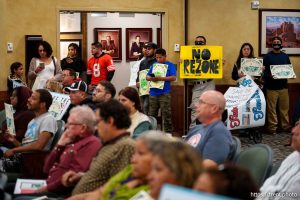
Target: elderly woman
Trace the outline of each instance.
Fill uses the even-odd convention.
[[[119,101],[129,110],[130,114],[131,121],[131,125],[127,131],[130,132],[132,138],[136,138],[143,132],[147,130],[151,129],[151,124],[149,119],[147,115],[143,114],[142,111],[141,107],[140,100],[137,90],[131,87],[126,87],[119,92]]]
[[[44,41],[43,41],[39,43],[38,48],[38,52],[36,57],[32,58],[30,65],[28,74],[28,78],[31,80],[32,86],[32,90],[40,89],[44,89],[46,85],[47,81],[52,80],[59,81],[61,80],[62,70],[59,62],[52,54],[53,51],[51,46],[48,42]]]
[[[169,142],[171,139],[166,136],[162,133],[158,131],[149,131],[146,133],[141,135],[137,140],[134,153],[131,160],[131,164],[109,180],[104,186],[92,192],[76,195],[68,199],[71,200],[79,200],[86,199],[91,200],[106,199],[129,199],[133,196],[140,191],[148,190],[149,188],[147,184],[147,177],[151,169],[151,162],[153,158],[152,150],[162,143]]]
[[[153,151],[154,157],[152,161],[152,169],[150,173],[148,178],[148,182],[150,189],[150,194],[152,198],[157,199],[161,190],[162,186],[165,184],[172,184],[180,186],[192,188],[193,184],[202,170],[202,160],[201,158],[194,148],[180,140],[175,140],[172,142],[164,142],[156,146]]]

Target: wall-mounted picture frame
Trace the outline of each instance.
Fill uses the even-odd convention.
[[[122,29],[120,28],[94,28],[94,41],[96,42],[100,42],[102,45],[102,51],[112,56],[113,60],[120,61],[122,60]]]
[[[157,28],[157,46],[158,48],[162,48],[162,35],[161,28]]]
[[[82,59],[82,51],[81,53],[82,45],[81,47],[82,43],[82,40],[80,39],[61,39],[60,42],[60,58],[61,60],[66,57],[68,56],[68,48],[69,44],[74,43],[78,45],[79,47],[79,52],[77,52],[78,56],[80,56]]]
[[[142,46],[143,46],[145,42],[152,42],[152,28],[126,28],[126,61],[130,61],[137,60],[140,55],[141,55],[142,51]]]
[[[64,34],[65,33],[69,34],[74,33],[81,33],[82,31],[81,14],[80,12],[68,13],[61,12],[60,15],[60,33]]]
[[[260,9],[259,12],[259,55],[262,56],[268,53],[272,48],[272,37],[278,36],[282,38],[283,42],[283,51],[289,55],[296,56],[300,56],[300,10],[292,9]]]

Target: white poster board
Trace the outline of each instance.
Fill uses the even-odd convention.
[[[53,101],[49,109],[49,112],[53,115],[56,120],[61,120],[61,119],[70,105],[71,103],[69,95],[59,93],[51,92],[50,92],[52,96],[53,100]]]
[[[287,65],[270,65],[270,67],[271,73],[274,79],[283,79],[296,78],[296,76],[294,72],[293,68],[291,64]]]
[[[265,98],[263,93],[260,89],[251,78],[252,77],[248,76],[248,75],[240,79],[240,87],[230,87],[224,95],[226,100],[226,108],[228,113],[228,117],[226,121],[227,127],[229,130],[238,129],[243,129],[247,128],[263,126],[265,124],[266,108],[266,103]]]
[[[14,111],[13,106],[10,104],[4,103],[5,107],[6,120],[7,128],[10,134],[12,135],[16,135],[14,121],[14,116],[13,118]]]
[[[153,65],[152,72],[155,76],[166,77],[168,67],[169,66],[165,64],[161,64],[157,63]],[[150,81],[150,88],[152,88],[163,89],[165,81],[158,81],[156,82]]]
[[[261,76],[263,65],[263,59],[253,58],[252,59],[248,58],[241,58],[241,70],[245,75],[254,76]]]
[[[17,179],[16,186],[15,184],[14,194],[27,194],[34,193],[34,191],[38,189],[47,185],[46,180],[42,180],[28,179]]]
[[[130,65],[130,78],[128,86],[136,86],[136,82],[137,76],[138,73],[141,60],[137,61],[133,61],[129,63]]]

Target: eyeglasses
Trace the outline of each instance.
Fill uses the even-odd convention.
[[[62,73],[62,77],[66,77],[71,75],[63,74]]]
[[[215,105],[217,104],[209,103],[201,99],[198,101],[198,104],[204,104],[211,105]]]
[[[81,123],[71,123],[68,122],[67,121],[66,126],[75,125],[73,126],[78,125],[84,125]]]

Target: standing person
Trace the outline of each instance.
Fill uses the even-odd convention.
[[[30,63],[29,71],[28,73],[28,77],[31,81],[31,84],[32,90],[41,89],[45,88],[47,80],[51,80],[60,81],[61,79],[62,72],[61,67],[59,62],[52,54],[53,51],[51,46],[47,41],[43,41],[39,43],[38,48],[38,52],[37,57],[33,57]]]
[[[166,52],[164,49],[160,48],[155,51],[155,56],[158,64],[163,64],[167,65],[167,72],[165,77],[159,76],[153,74],[153,70],[155,63],[151,66],[146,78],[148,82],[149,81],[156,82],[160,81],[164,81],[164,84],[163,89],[154,88],[150,88],[149,107],[149,115],[157,118],[159,107],[161,110],[162,115],[163,127],[165,132],[172,133],[173,125],[172,127],[171,105],[171,97],[170,93],[171,85],[171,81],[175,81],[176,79],[176,68],[174,64],[166,60]]]
[[[7,82],[8,92],[9,95],[10,97],[15,87],[22,86],[27,86],[27,85],[22,79],[24,69],[22,63],[18,62],[15,62],[11,64],[10,69],[11,72],[7,79]]]
[[[271,73],[270,65],[280,65],[291,64],[290,60],[287,54],[281,51],[282,45],[282,39],[277,36],[272,39],[272,45],[273,49],[269,53],[264,56],[263,62],[265,67],[264,76],[265,85],[266,91],[267,114],[268,128],[269,133],[274,134],[280,129],[284,132],[290,132],[289,115],[288,117],[289,106],[288,83],[288,79],[274,79]],[[280,123],[278,128],[278,113],[280,118]]]
[[[89,91],[93,92],[93,90],[98,84],[101,80],[104,80],[111,81],[114,75],[115,70],[115,66],[113,62],[113,60],[111,56],[102,52],[102,47],[101,43],[97,42],[91,44],[91,52],[93,56],[89,59],[88,64],[87,75],[90,76],[91,80],[89,86]]]
[[[241,70],[241,58],[255,58],[254,53],[253,46],[249,43],[243,43],[240,49],[239,55],[237,59],[235,64],[234,65],[232,72],[232,79],[236,81],[241,78],[245,76]]]
[[[61,66],[62,70],[69,68],[73,69],[74,71],[78,73],[80,77],[82,77],[82,73],[87,71],[84,63],[82,59],[80,58],[79,53],[79,47],[78,45],[74,43],[70,43],[68,46],[68,56],[65,58],[61,60]]]
[[[208,90],[215,90],[215,82],[212,80],[214,79],[193,79],[192,82],[194,86],[193,85],[192,94],[192,101],[190,106],[191,110],[191,120],[190,129],[196,125],[197,117],[197,108],[196,106],[198,102],[199,98],[202,94],[204,92]],[[203,36],[197,36],[195,40],[195,45],[206,45],[206,38]]]
[[[136,85],[139,89],[140,86],[139,79],[139,72],[146,69],[149,69],[152,64],[156,62],[155,54],[154,53],[157,48],[157,46],[156,44],[151,42],[148,42],[144,44],[146,58],[145,59],[141,61],[138,72],[137,73]],[[144,114],[148,115],[149,109],[149,95],[144,95],[139,98],[141,98],[142,106],[144,113]]]

